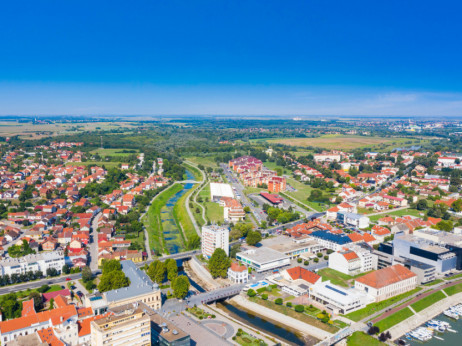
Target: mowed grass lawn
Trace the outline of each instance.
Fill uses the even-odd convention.
[[[325,268],[318,271],[318,275],[322,276],[322,281],[325,281],[330,280],[333,284],[345,287],[350,287],[349,280],[351,280],[353,277],[350,276],[329,268]]]
[[[96,166],[103,167],[103,166],[107,169],[115,167],[120,167],[118,166],[122,163],[119,162],[107,161],[88,161],[84,162],[70,162],[66,163],[66,166]]]
[[[291,186],[297,190],[295,192],[287,190],[286,191],[287,194],[302,202],[306,204],[308,203],[307,199],[309,196],[312,190],[311,186],[307,185],[292,178],[288,178],[287,180],[287,184]]]
[[[323,136],[312,138],[288,138],[267,140],[267,142],[302,147],[316,147],[330,150],[333,149],[344,150],[368,147],[373,148],[382,148],[384,149],[389,147],[400,146],[407,142],[411,144],[416,142],[416,140],[401,137],[390,138],[374,136],[375,137],[348,135],[323,135]]]
[[[373,346],[386,345],[372,336],[360,331],[355,331],[352,335],[348,337],[347,341],[347,345],[350,346]]]
[[[409,208],[407,209],[399,210],[395,211],[391,210],[389,212],[377,215],[368,216],[370,217],[371,222],[376,222],[380,219],[384,217],[389,216],[399,217],[407,215],[419,217],[423,216],[419,214],[425,214],[421,211],[419,211],[415,209],[411,209]]]
[[[384,309],[389,306],[402,300],[420,291],[422,288],[419,287],[413,290],[391,298],[376,303],[372,303],[368,305],[364,308],[350,313],[344,316],[356,322],[357,322],[375,313]]]
[[[446,298],[446,296],[443,292],[439,291],[436,292],[410,305],[417,312],[421,311],[439,301],[445,298]]]
[[[218,168],[218,166],[214,159],[214,157],[209,157],[211,156],[206,157],[190,156],[191,157],[186,157],[184,158],[198,165],[201,165],[205,167],[210,167],[214,169]]]
[[[389,329],[399,323],[414,315],[414,314],[408,307],[405,308],[387,317],[380,321],[375,324],[380,330],[380,332],[383,332]]]
[[[98,149],[92,150],[91,153],[96,154],[97,154],[104,157],[107,156],[123,156],[136,155],[139,151],[135,149],[119,148],[113,149],[114,148],[110,148],[104,149],[100,148]]]
[[[451,296],[458,293],[462,292],[462,283],[460,283],[453,286],[445,288],[444,291],[450,296]]]

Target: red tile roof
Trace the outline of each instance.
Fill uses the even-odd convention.
[[[299,266],[293,268],[287,269],[287,272],[293,280],[302,279],[312,284],[314,284],[322,277],[310,271]]]
[[[397,264],[390,267],[387,267],[370,273],[356,279],[356,281],[368,286],[373,287],[377,289],[399,282],[417,276],[413,272],[403,266],[399,264]]]
[[[349,261],[354,260],[359,258],[355,252],[351,251],[347,252],[342,254],[347,261]]]

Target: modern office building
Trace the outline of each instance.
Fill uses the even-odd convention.
[[[317,230],[319,231],[312,232],[309,236],[315,239],[323,248],[330,249],[336,251],[340,250],[347,244],[352,242],[348,236],[344,234],[338,234],[323,230]]]
[[[205,257],[210,258],[213,254],[215,250],[219,248],[223,249],[229,257],[229,229],[225,227],[214,225],[209,226],[202,226],[202,238],[201,243],[202,253]]]
[[[348,226],[350,226],[361,229],[369,227],[370,221],[370,219],[366,216],[359,214],[340,211],[338,212],[337,213],[337,221],[342,223]]]

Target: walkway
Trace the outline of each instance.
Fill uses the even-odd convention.
[[[303,322],[294,318],[290,317],[271,309],[250,301],[243,297],[244,296],[239,295],[231,299],[238,304],[262,316],[273,320],[277,322],[299,331],[304,334],[313,336],[318,339],[322,340],[331,336],[332,334],[326,331],[316,327]]]
[[[188,215],[191,220],[198,235],[201,239],[201,229],[197,223],[191,210],[189,205],[190,203],[190,198],[192,194],[196,193],[197,186],[196,188],[195,186],[194,190],[190,193],[188,195],[185,202]],[[204,172],[196,165],[193,163],[189,161],[185,161],[185,163],[195,168],[201,172],[202,176],[202,181],[198,182],[194,181],[189,181],[190,183],[192,182],[193,184],[197,183],[201,183],[201,184],[206,182],[206,176]],[[206,220],[204,216],[203,218],[204,222]]]

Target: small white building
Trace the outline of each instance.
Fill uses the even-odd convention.
[[[248,271],[247,267],[243,265],[239,265],[238,263],[234,262],[232,262],[230,268],[228,268],[228,279],[229,279],[234,283],[238,283],[236,284],[243,283],[247,283],[248,281]]]
[[[202,254],[208,258],[210,258],[213,254],[216,249],[219,248],[223,249],[229,257],[229,230],[228,228],[215,225],[209,226],[202,226],[202,237],[201,244]]]
[[[225,197],[234,198],[234,194],[232,188],[230,184],[222,183],[215,183],[211,182],[210,185],[211,201],[215,202],[219,202],[222,197]]]
[[[347,244],[348,249],[333,253],[329,255],[329,268],[333,269],[342,273],[352,276],[377,269],[378,257],[365,247],[353,244]]]

